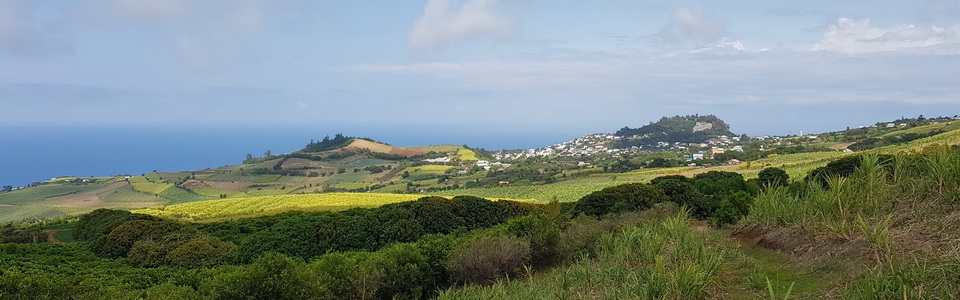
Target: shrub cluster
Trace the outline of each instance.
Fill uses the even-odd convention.
[[[160,219],[152,216],[116,210],[99,209],[81,217],[73,234],[77,240],[85,242],[93,253],[103,258],[129,258],[132,263],[139,266],[152,267],[164,265],[186,267],[208,267],[224,263],[230,260],[236,253],[236,246],[205,234],[192,226]]]
[[[416,201],[392,204],[370,209],[358,208],[340,212],[290,212],[273,216],[201,225],[202,230],[239,245],[238,258],[240,262],[249,262],[267,252],[275,252],[304,259],[310,259],[331,251],[374,251],[392,243],[417,241],[425,234],[447,234],[459,230],[471,230],[490,227],[504,222],[510,218],[542,210],[541,205],[508,201],[492,201],[472,196],[459,196],[451,199],[440,197],[425,197]]]
[[[734,223],[749,212],[749,206],[752,200],[747,184],[740,173],[717,171],[709,171],[690,178],[678,175],[664,176],[653,179],[650,184],[632,183],[606,188],[583,197],[577,203],[575,209],[578,213],[593,216],[598,216],[607,214],[648,209],[654,204],[669,201],[688,208],[694,217],[712,220],[718,225]]]

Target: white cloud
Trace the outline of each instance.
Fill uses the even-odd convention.
[[[839,18],[835,24],[830,24],[821,41],[812,47],[812,51],[831,51],[852,54],[900,51],[921,52],[932,54],[960,54],[960,25],[953,25],[949,27],[932,26],[928,28],[924,28],[911,24],[885,28],[879,27],[871,27],[869,19],[857,20],[846,18]]]
[[[513,32],[514,26],[510,20],[498,14],[499,0],[468,0],[457,7],[456,3],[452,6],[449,0],[429,0],[426,5],[424,13],[414,24],[409,33],[409,43],[412,48],[421,50],[441,48],[458,41],[481,38],[502,39],[507,37]]]
[[[86,4],[77,11],[78,17],[81,22],[110,30],[121,28],[135,28],[149,31],[155,34],[166,43],[179,64],[189,69],[202,70],[216,67],[228,60],[240,48],[235,45],[261,32],[268,19],[274,18],[287,17],[301,10],[305,2],[301,0],[285,0],[281,1],[251,0],[244,1],[222,0],[195,1],[189,0],[160,0],[152,1],[130,0],[99,0]]]
[[[726,36],[726,23],[708,15],[702,7],[698,5],[691,5],[677,8],[674,12],[671,23],[666,26],[661,34],[665,34],[672,38],[678,38],[695,41],[700,44],[710,44],[719,41]]]
[[[732,105],[769,105],[777,103],[800,105],[822,105],[833,103],[959,104],[960,94],[950,81],[960,76],[960,69],[941,67],[960,63],[955,56],[869,55],[870,59],[851,60],[846,56],[825,52],[774,50],[754,52],[737,50],[739,43],[727,41],[727,51],[679,52],[665,56],[639,56],[582,60],[487,60],[390,65],[367,65],[355,67],[356,72],[388,74],[409,80],[416,78],[425,82],[441,82],[446,89],[510,96],[527,95],[556,97],[562,103],[580,103],[588,99],[597,105],[606,102],[626,101],[656,105],[671,103],[708,108]]]

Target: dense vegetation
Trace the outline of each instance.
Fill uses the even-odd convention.
[[[852,257],[847,268],[859,268],[872,261],[877,266],[852,275],[835,292],[850,298],[949,298],[960,286],[955,250],[946,250],[947,255],[897,256],[914,241],[891,239],[891,217],[912,224],[936,225],[912,218],[919,210],[897,215],[898,207],[955,205],[960,196],[960,148],[936,147],[915,153],[884,156],[873,154],[846,157],[814,171],[804,179],[792,181],[782,169],[766,168],[757,179],[748,181],[739,173],[712,171],[689,177],[672,175],[654,178],[649,184],[631,183],[598,190],[575,203],[539,205],[465,197],[428,197],[415,201],[335,212],[297,212],[205,224],[183,223],[125,211],[99,210],[83,216],[74,226],[79,245],[7,244],[0,247],[4,275],[0,280],[0,297],[53,298],[152,298],[156,297],[234,299],[423,298],[568,298],[587,293],[603,298],[700,299],[744,292],[788,296],[795,281],[786,287],[764,272],[738,270],[736,266],[748,264],[750,253],[736,247],[719,232],[696,228],[697,218],[719,226],[742,220],[748,230],[757,226],[790,226],[847,237],[862,236],[869,244],[868,252]],[[34,229],[4,230],[8,242],[30,242],[15,238]],[[743,281],[729,282],[724,275],[747,271]],[[803,285],[797,289],[805,295],[823,295]],[[906,226],[898,237],[908,239],[913,226]],[[960,237],[960,233],[942,229],[939,234]],[[934,244],[931,249],[949,249],[950,244]]]
[[[751,144],[742,151],[717,154],[709,164],[740,157],[750,163],[707,168],[684,167],[654,169],[681,164],[678,153],[601,156],[589,167],[579,165],[586,157],[533,157],[515,161],[513,167],[485,170],[470,160],[425,165],[425,156],[477,159],[491,154],[459,147],[412,157],[361,150],[265,156],[246,165],[199,172],[151,173],[129,178],[64,178],[23,190],[6,189],[1,200],[16,204],[37,196],[62,197],[113,186],[102,198],[126,201],[157,201],[178,192],[202,200],[240,186],[248,195],[273,195],[159,207],[141,211],[98,210],[80,217],[56,222],[0,226],[0,299],[178,298],[197,299],[470,298],[608,298],[685,299],[755,297],[771,298],[928,299],[954,298],[960,287],[957,210],[960,199],[960,150],[955,146],[921,147],[935,142],[956,143],[960,131],[914,140],[953,124],[929,124],[918,118],[892,128],[881,126],[821,135],[819,144],[803,137],[782,140],[796,144],[761,150],[761,144]],[[449,196],[480,191],[490,196],[565,200],[572,203],[536,204],[461,196],[449,198],[394,194],[298,194],[319,191],[380,189],[411,193],[446,189]],[[885,147],[852,155],[828,149],[825,145],[842,141],[851,147]],[[322,169],[317,178],[283,172]],[[56,236],[70,245],[36,244]],[[61,237],[72,234],[79,243]]]
[[[641,137],[636,139],[628,139],[622,140],[616,144],[616,148],[624,148],[632,146],[656,146],[658,142],[663,142],[700,143],[713,137],[722,135],[731,136],[735,135],[729,131],[729,125],[714,115],[689,115],[685,116],[663,117],[659,121],[648,124],[638,128],[633,128],[625,127],[617,131],[614,135],[627,137],[634,136]],[[698,123],[705,124],[709,127],[701,129],[696,127]]]
[[[304,147],[301,151],[304,152],[322,152],[342,148],[348,145],[355,138],[347,137],[339,133],[337,133],[332,140],[329,136],[325,136],[323,140],[316,142],[312,141]]]

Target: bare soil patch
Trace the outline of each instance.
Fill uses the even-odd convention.
[[[786,254],[789,260],[800,265],[810,266],[816,268],[828,268],[843,267],[850,274],[858,274],[863,271],[862,266],[873,264],[873,251],[870,244],[861,237],[849,239],[825,233],[814,233],[799,228],[785,227],[774,227],[758,225],[746,225],[738,228],[729,235],[746,246],[752,246],[772,250]],[[836,262],[845,262],[837,266]]]
[[[394,149],[387,153],[397,155],[402,155],[408,157],[409,157],[426,154],[424,152],[413,150],[398,149]]]
[[[849,142],[847,143],[840,143],[829,147],[830,149],[839,151],[842,150],[846,149],[850,146],[856,143],[854,142]]]
[[[117,190],[129,184],[126,182],[117,182],[101,189],[82,193],[61,196],[49,198],[47,201],[51,206],[62,207],[74,207],[79,208],[94,207],[102,205],[105,202],[97,196],[98,194]]]
[[[241,191],[247,188],[252,184],[251,182],[243,181],[226,182],[218,181],[205,181],[201,183],[213,188],[221,190],[236,191]]]
[[[360,139],[356,139],[350,144],[343,148],[350,149],[369,149],[370,151],[384,153],[390,153],[395,148],[388,145],[372,142],[365,140]]]

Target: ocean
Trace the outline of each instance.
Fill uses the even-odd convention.
[[[349,136],[367,137],[397,146],[414,146],[440,144],[452,144],[483,148],[488,150],[537,148],[562,142],[590,133],[546,133],[510,131],[504,133],[444,127],[404,127],[400,129],[378,128],[337,128],[333,129],[315,128],[195,128],[177,127],[159,128],[101,127],[0,127],[0,186],[9,185],[18,187],[60,176],[94,177],[128,174],[137,175],[154,171],[170,171],[197,170],[241,163],[248,153],[261,157],[268,149],[274,154],[287,153],[301,148],[309,142],[339,133]]]

